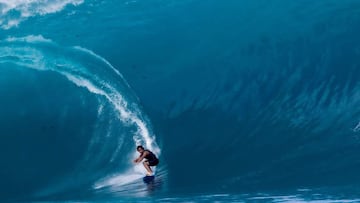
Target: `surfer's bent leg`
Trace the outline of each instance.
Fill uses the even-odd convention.
[[[143,164],[149,175],[153,174],[152,173],[152,171],[149,165],[149,162],[148,161],[144,161]]]

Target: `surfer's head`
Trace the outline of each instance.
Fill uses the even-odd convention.
[[[137,150],[140,154],[141,153],[144,151],[144,147],[140,145],[141,146],[137,146]]]

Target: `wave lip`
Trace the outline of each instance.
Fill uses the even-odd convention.
[[[85,1],[81,0],[54,0],[50,1],[46,0],[10,0],[12,1],[6,0],[0,0],[0,27],[4,29],[9,29],[17,26],[23,21],[30,17],[37,16],[45,15],[58,12],[64,9],[67,5],[71,5],[76,6],[81,4]]]

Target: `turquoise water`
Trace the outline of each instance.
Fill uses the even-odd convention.
[[[280,0],[230,0],[226,1],[202,0],[105,1],[101,0],[0,1],[0,164],[0,201],[21,201],[148,202],[205,202],[209,201],[234,202],[359,202],[360,136],[360,2],[353,0],[288,1]],[[154,182],[145,185],[141,179],[145,173],[142,165],[133,165],[132,160],[138,155],[135,149],[138,144],[142,144],[161,157]]]

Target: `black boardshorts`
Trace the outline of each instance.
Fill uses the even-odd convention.
[[[159,161],[158,159],[154,159],[156,160],[147,161],[149,162],[149,166],[154,166],[158,165]]]

